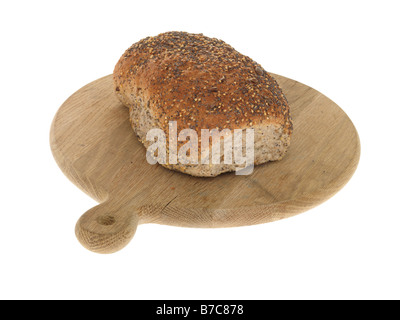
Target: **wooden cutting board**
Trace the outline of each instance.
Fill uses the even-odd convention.
[[[54,157],[61,169],[70,180],[100,204],[84,213],[76,224],[76,236],[85,248],[100,253],[112,253],[126,246],[135,233],[138,224],[153,223],[187,227],[230,227],[266,223],[295,215],[316,206],[331,197],[345,185],[354,173],[360,157],[360,144],[357,132],[350,119],[336,104],[319,92],[301,83],[278,75],[274,75],[289,101],[294,125],[294,131],[290,148],[283,160],[256,166],[251,175],[243,176],[227,173],[214,178],[198,178],[169,170],[159,165],[149,165],[145,157],[145,149],[138,140],[130,126],[128,110],[114,97],[111,74],[84,86],[65,101],[56,114],[51,127],[50,142]]]

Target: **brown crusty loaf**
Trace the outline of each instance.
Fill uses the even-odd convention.
[[[192,34],[184,32],[168,32],[152,37],[147,37],[132,45],[123,55],[115,66],[114,75],[114,88],[117,96],[123,104],[129,107],[131,126],[146,148],[153,143],[146,140],[146,133],[153,128],[161,128],[166,134],[168,151],[168,121],[177,121],[178,131],[189,128],[197,131],[200,142],[201,129],[239,129],[254,128],[254,163],[258,164],[281,159],[287,151],[292,131],[292,123],[288,103],[276,81],[257,63],[248,57],[243,55],[221,40],[207,37],[201,34]],[[236,164],[202,164],[197,164],[163,164],[167,168],[187,173],[196,176],[215,176],[221,173],[235,170]]]

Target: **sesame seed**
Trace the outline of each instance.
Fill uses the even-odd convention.
[[[205,124],[215,126],[219,123],[224,123],[229,129],[238,124],[245,126],[253,123],[255,119],[278,119],[288,132],[292,131],[292,126],[288,103],[282,91],[275,80],[258,64],[249,58],[242,55],[221,40],[207,37],[203,35],[183,32],[168,32],[152,37],[147,37],[132,45],[124,54],[116,68],[114,90],[124,93],[136,85],[137,78],[145,81],[142,90],[137,94],[145,103],[148,96],[152,97],[151,109],[163,119],[170,120],[179,119],[180,123],[193,126],[196,130]],[[154,71],[154,60],[160,66]]]

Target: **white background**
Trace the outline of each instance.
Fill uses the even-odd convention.
[[[398,1],[203,1],[2,1],[0,5],[1,58],[0,63],[1,160],[0,245],[0,298],[6,299],[400,299],[400,265],[399,168],[398,159],[400,106],[398,98],[400,66]],[[51,121],[59,106],[74,92],[87,83],[112,72],[115,64],[126,48],[143,37],[173,30],[200,33],[222,39],[261,64],[267,70],[302,82],[327,95],[349,115],[359,132],[362,147],[360,164],[353,178],[338,194],[317,208],[292,218],[262,225],[225,229],[194,229],[155,225],[140,225],[131,243],[120,252],[110,255],[98,255],[83,248],[75,238],[74,229],[77,218],[96,203],[76,187],[63,175],[53,159],[48,142]]]

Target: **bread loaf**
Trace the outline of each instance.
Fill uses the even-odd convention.
[[[120,101],[129,108],[131,126],[146,149],[153,143],[145,139],[150,129],[162,129],[166,135],[167,151],[169,140],[169,121],[176,121],[178,133],[183,129],[193,129],[200,138],[202,129],[230,129],[228,130],[254,128],[254,165],[281,159],[288,149],[293,128],[288,102],[274,78],[252,59],[238,52],[222,40],[207,37],[201,34],[192,34],[184,32],[166,32],[153,37],[148,37],[139,41],[126,50],[116,65],[114,71],[114,90]],[[163,166],[195,176],[215,176],[224,172],[236,170],[239,165],[226,163],[215,164],[200,162],[200,155],[204,152],[199,145],[198,154],[199,159],[198,164],[164,163]],[[184,141],[178,141],[178,148]]]

